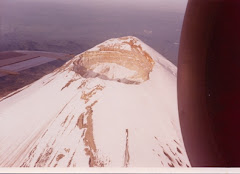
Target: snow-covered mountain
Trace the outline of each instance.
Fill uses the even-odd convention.
[[[0,99],[0,167],[7,167],[190,167],[189,161],[183,144],[178,117],[176,82],[176,67],[162,56],[151,48],[135,37],[122,37],[108,40],[85,52],[76,56],[61,67],[37,81]]]

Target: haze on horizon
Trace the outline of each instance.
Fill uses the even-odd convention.
[[[187,0],[122,0],[33,0],[1,0],[0,5],[0,51],[13,50],[19,49],[52,51],[78,54],[110,38],[132,35],[138,37],[176,65],[181,29],[186,6]]]

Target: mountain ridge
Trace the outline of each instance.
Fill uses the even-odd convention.
[[[0,142],[3,146],[0,150],[0,166],[5,167],[190,167],[182,139],[177,110],[176,79],[176,67],[162,56],[138,39],[134,37],[129,37],[111,39],[83,53],[76,56],[61,67],[32,84],[1,99],[0,104],[1,115],[0,120]],[[79,72],[82,67],[86,69],[83,73]],[[101,64],[108,63],[109,59],[111,64],[105,66]],[[98,73],[92,76],[91,71]],[[112,52],[110,58],[108,56],[108,52]],[[118,56],[112,56],[114,52]],[[130,81],[135,83],[127,83]]]

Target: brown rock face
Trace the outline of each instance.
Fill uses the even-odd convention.
[[[115,42],[112,40],[107,41],[104,43],[98,46],[98,50],[90,50],[85,52],[79,56],[79,59],[76,59],[73,63],[74,65],[73,70],[78,73],[85,77],[97,77],[108,80],[112,80],[127,83],[139,83],[145,81],[149,79],[149,73],[151,72],[154,65],[154,62],[150,55],[142,49],[141,45],[136,43],[139,41],[133,37],[126,37],[122,38],[118,38],[120,42]]]

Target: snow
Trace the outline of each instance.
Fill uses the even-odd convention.
[[[147,51],[151,56],[154,60],[156,62],[173,74],[175,77],[177,73],[177,69],[176,66],[165,58],[152,48],[145,44],[140,40],[138,38],[138,42],[137,43],[142,46],[143,50]]]
[[[127,44],[122,44],[120,48],[121,49],[131,51],[131,47]]]
[[[110,70],[105,74],[109,79],[108,81],[98,77],[83,77],[79,74],[73,71],[73,61],[79,59],[79,55],[68,62],[59,69],[28,86],[19,90],[17,93],[13,93],[0,100],[0,167],[98,167],[102,166],[109,167],[185,167],[190,166],[188,158],[186,154],[182,139],[178,117],[177,102],[176,79],[176,67],[162,56],[151,48],[135,37],[128,37],[123,40],[131,42],[131,39],[135,39],[140,46],[153,58],[155,64],[149,75],[149,79],[145,81],[139,81],[139,84],[130,84],[114,81],[110,78],[121,77],[130,77],[135,75],[135,71],[129,69],[111,62],[107,63],[94,64],[91,68],[97,73],[108,67]],[[121,40],[116,38],[105,42],[87,51],[98,51],[98,46],[124,42]],[[124,44],[120,49],[130,50]]]
[[[133,70],[128,69],[123,66],[121,66],[115,63],[103,63],[99,64],[96,64],[91,66],[91,69],[93,69],[93,72],[96,73],[101,73],[101,74],[106,76],[107,78],[112,79],[116,79],[114,78],[121,79],[125,79],[123,78],[130,80],[134,80],[134,76],[138,75],[137,74],[137,72]],[[141,78],[140,80],[139,78],[139,82],[142,82]],[[105,72],[103,73],[100,72]],[[91,77],[90,75],[89,77]]]

